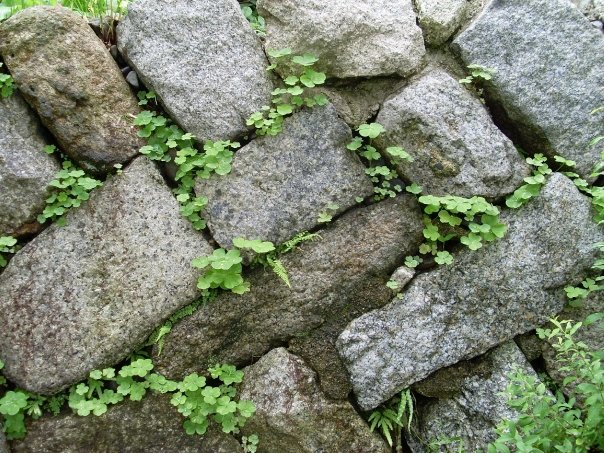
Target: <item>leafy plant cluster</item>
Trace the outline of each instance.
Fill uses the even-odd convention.
[[[307,89],[322,85],[326,79],[326,75],[311,68],[319,60],[315,56],[308,54],[291,56],[291,48],[276,50],[269,50],[268,54],[274,59],[283,59],[287,56],[290,65],[299,69],[298,73],[290,75],[283,80],[285,86],[272,90],[273,99],[270,106],[263,106],[260,111],[254,113],[248,118],[246,125],[255,127],[257,135],[278,135],[282,130],[284,118],[292,114],[298,108],[303,106],[312,107],[319,105],[326,105],[329,99],[323,94],[317,94],[313,96],[307,95]],[[276,68],[277,64],[272,64],[266,69],[271,70]]]
[[[92,17],[102,19],[108,16],[115,19],[125,15],[128,3],[128,0],[2,0],[0,3],[0,21],[1,21],[26,8],[34,6],[44,5],[48,5],[52,6],[59,5],[69,8],[78,13],[88,17]]]
[[[48,184],[55,189],[46,200],[46,205],[43,211],[37,218],[38,222],[43,224],[48,220],[54,221],[60,226],[64,226],[66,222],[63,216],[69,209],[80,206],[82,202],[88,200],[90,196],[90,192],[97,187],[102,186],[102,182],[86,174],[86,172],[77,166],[65,157],[62,164],[62,169],[56,174],[54,179]],[[51,154],[57,151],[55,145],[49,145],[43,148],[47,153]]]
[[[0,268],[5,267],[8,263],[7,258],[2,255],[7,253],[14,254],[17,250],[15,246],[17,245],[17,239],[11,236],[0,236]]]
[[[266,26],[265,21],[263,17],[259,15],[257,11],[256,0],[247,0],[240,3],[240,7],[243,14],[250,24],[252,28],[258,36],[263,37],[266,35]]]
[[[401,451],[402,429],[410,430],[414,414],[414,404],[413,397],[409,389],[402,390],[400,395],[392,399],[386,404],[372,411],[368,419],[372,433],[376,428],[380,431],[391,447],[396,444],[396,449],[397,453]]]
[[[7,98],[11,96],[14,91],[14,83],[13,79],[11,75],[6,73],[0,72],[0,98]],[[3,63],[0,61],[0,70],[3,66]]]
[[[484,103],[483,97],[484,91],[482,84],[486,81],[492,80],[492,77],[495,70],[491,68],[487,68],[481,65],[475,64],[471,64],[466,67],[469,71],[469,75],[459,80],[459,83],[468,87],[474,91],[478,96],[483,103]]]
[[[532,157],[526,158],[526,161],[530,166],[534,168],[532,175],[523,179],[525,183],[514,191],[515,192],[506,198],[506,205],[510,208],[515,209],[519,208],[525,204],[531,199],[539,195],[541,189],[546,181],[546,176],[552,173],[552,171],[547,164],[547,160],[543,154],[536,154]],[[569,162],[559,156],[555,156],[556,161],[562,163]]]
[[[243,372],[230,365],[217,365],[208,369],[211,379],[194,373],[187,376],[181,381],[172,381],[159,374],[152,372],[154,366],[152,360],[136,353],[127,364],[118,371],[113,368],[92,371],[86,381],[72,386],[66,392],[50,397],[35,394],[19,389],[5,391],[0,400],[0,413],[4,419],[4,430],[8,439],[18,439],[26,436],[25,417],[40,418],[45,411],[57,415],[65,403],[76,414],[80,416],[94,415],[99,416],[107,412],[108,408],[126,399],[133,401],[140,401],[148,391],[172,395],[171,402],[185,418],[183,426],[187,433],[203,435],[211,422],[219,423],[225,433],[237,433],[256,409],[251,401],[237,401],[235,385],[243,380]],[[6,387],[6,380],[0,374],[0,387]],[[5,365],[0,360],[0,370]]]

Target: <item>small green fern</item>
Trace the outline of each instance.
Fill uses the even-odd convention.
[[[285,282],[286,285],[291,288],[291,283],[290,285],[289,277],[287,271],[284,266],[280,260],[268,254],[266,258],[267,263],[278,277]]]
[[[320,239],[322,237],[317,233],[310,233],[307,231],[299,233],[289,240],[281,244],[278,248],[278,253],[282,254],[290,252],[294,249],[300,244],[308,241],[312,241],[318,238]]]

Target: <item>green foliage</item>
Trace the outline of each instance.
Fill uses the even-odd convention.
[[[10,253],[12,254],[16,252],[17,239],[11,236],[0,236],[0,268],[5,267],[8,263],[7,259],[2,254]]]
[[[65,159],[62,165],[62,169],[56,174],[54,179],[48,185],[55,188],[49,198],[46,199],[46,206],[42,213],[37,217],[38,223],[44,223],[48,220],[54,221],[60,226],[65,226],[65,219],[63,216],[69,209],[80,206],[82,202],[88,200],[91,192],[94,188],[102,186],[102,182],[92,177],[87,175],[85,171],[78,167],[68,159]],[[47,153],[54,152],[55,148],[51,145],[44,148]]]
[[[506,200],[506,204],[509,208],[516,209],[527,203],[531,199],[539,195],[541,188],[545,184],[547,175],[551,174],[552,171],[547,164],[547,159],[541,154],[537,154],[533,157],[527,157],[526,162],[534,168],[532,176],[524,178],[525,184],[520,187],[511,195]]]
[[[76,12],[88,17],[103,18],[107,16],[117,19],[126,13],[128,0],[2,0],[0,3],[0,21],[5,19],[25,8],[40,5],[62,5]]]
[[[199,269],[205,270],[204,274],[198,279],[197,288],[204,290],[218,288],[231,291],[237,294],[242,294],[249,291],[249,282],[244,281],[242,274],[242,258],[239,250],[235,249],[227,251],[221,248],[214,251],[212,255],[200,257],[192,261],[192,266]]]
[[[580,453],[592,451],[604,451],[604,371],[601,366],[601,359],[604,355],[604,350],[590,352],[584,343],[576,341],[573,336],[581,326],[596,322],[604,318],[604,314],[596,314],[589,317],[585,323],[552,319],[553,329],[538,329],[539,338],[548,340],[554,348],[560,371],[568,375],[563,382],[567,396],[558,390],[553,395],[542,382],[517,370],[511,375],[512,383],[506,388],[510,398],[508,404],[520,413],[518,420],[505,420],[496,429],[498,438],[488,449],[489,453],[514,451],[521,452],[550,452],[554,451]]]
[[[477,64],[472,64],[467,66],[470,74],[464,78],[460,79],[459,82],[460,83],[467,86],[473,90],[479,97],[482,100],[483,93],[484,91],[481,85],[486,81],[491,80],[495,70],[490,68],[485,67]]]
[[[268,241],[254,240],[248,240],[240,237],[233,239],[233,245],[240,249],[249,249],[257,253],[261,254],[270,252],[275,250],[275,247],[273,243]]]
[[[371,412],[368,421],[372,432],[377,428],[382,434],[390,446],[397,445],[401,442],[402,437],[401,433],[403,428],[410,429],[414,414],[414,406],[413,397],[409,389],[404,389],[398,397],[394,398],[387,404]]]
[[[250,24],[252,28],[258,36],[264,37],[266,34],[266,26],[264,18],[258,14],[256,4],[256,0],[247,0],[240,3],[241,10],[243,14]]]
[[[327,78],[324,73],[315,71],[311,67],[319,60],[314,56],[309,54],[292,56],[291,49],[281,49],[279,50],[269,50],[268,54],[275,59],[289,58],[291,66],[299,69],[295,74],[290,75],[283,80],[285,86],[274,89],[272,93],[273,97],[270,106],[263,106],[261,110],[252,114],[247,121],[247,126],[254,126],[258,135],[277,135],[282,131],[283,121],[285,117],[290,115],[297,109],[303,106],[312,107],[319,105],[326,105],[329,101],[323,93],[312,96],[306,94],[308,88],[313,88],[323,84]],[[276,68],[275,63],[267,68],[271,70]]]
[[[14,83],[13,79],[11,75],[6,73],[0,72],[0,98],[6,98],[12,95],[14,91]],[[3,65],[0,61],[0,70]]]
[[[328,223],[332,221],[334,216],[337,212],[339,208],[339,205],[334,203],[329,203],[325,208],[319,215],[317,219],[318,224],[319,223]]]
[[[257,434],[253,434],[248,437],[244,436],[242,436],[242,444],[244,453],[254,453],[257,451],[257,447],[259,442],[259,439]]]

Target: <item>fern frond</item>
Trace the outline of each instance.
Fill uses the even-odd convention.
[[[282,263],[279,259],[274,258],[267,254],[267,262],[273,271],[280,279],[284,281],[287,286],[291,288],[289,277],[287,271]]]
[[[286,253],[294,249],[300,244],[304,242],[311,241],[315,240],[317,238],[321,238],[318,233],[310,233],[307,231],[299,233],[289,240],[281,244],[279,248],[279,253]]]

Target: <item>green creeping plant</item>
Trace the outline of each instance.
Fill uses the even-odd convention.
[[[0,98],[6,98],[10,97],[13,93],[15,88],[13,79],[11,75],[4,73],[0,72]],[[4,65],[0,61],[0,69]]]
[[[0,236],[0,268],[5,267],[8,263],[7,259],[2,255],[9,253],[11,254],[16,253],[17,249],[15,246],[17,245],[17,239],[11,236]]]

